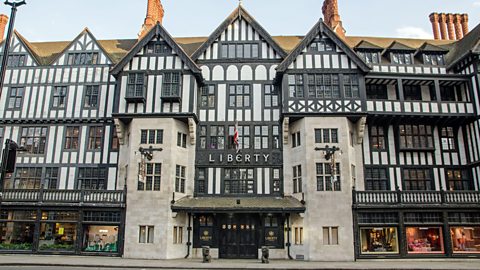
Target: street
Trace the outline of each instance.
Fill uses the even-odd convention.
[[[120,268],[113,268],[85,267],[71,267],[63,266],[59,267],[45,266],[0,266],[0,270],[62,270],[66,269],[71,270],[117,270]],[[143,268],[121,268],[119,269],[126,270],[134,270],[132,269],[138,270],[145,269]],[[175,270],[179,270],[181,268],[175,268]],[[149,270],[155,268],[148,268]],[[187,269],[192,269],[190,268],[184,268]]]

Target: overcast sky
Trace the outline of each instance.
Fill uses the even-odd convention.
[[[27,5],[20,7],[17,16],[15,28],[30,41],[72,40],[84,27],[88,27],[98,39],[111,39],[136,38],[145,17],[147,0],[27,0]],[[432,31],[428,16],[432,12],[468,13],[470,17],[470,30],[480,22],[480,0],[338,0],[342,19],[348,35],[359,36],[411,37],[432,38]],[[322,15],[321,8],[324,0],[243,0],[243,5],[271,35],[305,35]],[[238,0],[162,0],[165,10],[164,26],[175,37],[193,36],[208,36],[234,9],[238,4]],[[0,12],[9,15],[11,10],[1,3]]]

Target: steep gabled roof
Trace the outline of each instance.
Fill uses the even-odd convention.
[[[18,38],[19,42],[24,46],[30,55],[37,65],[40,65],[41,63],[41,58],[36,54],[34,48],[33,50],[32,44],[21,35],[18,31],[14,30],[14,36]],[[0,44],[1,47],[4,48],[5,38]]]
[[[453,48],[447,55],[448,70],[455,65],[460,61],[472,53],[480,54],[480,23],[472,30],[460,40],[459,40]]]
[[[264,39],[282,58],[285,58],[287,54],[277,43],[270,35],[241,5],[239,5],[226,19],[210,36],[207,41],[194,52],[192,56],[192,60],[197,60],[207,49],[210,46],[214,43],[228,27],[231,24],[236,20],[241,18],[247,21],[251,25],[253,29],[259,33],[260,37]]]
[[[142,48],[148,44],[155,36],[161,36],[170,47],[177,53],[180,58],[187,66],[197,77],[197,78],[201,78],[201,69],[197,66],[183,49],[178,44],[170,35],[160,23],[157,23],[144,37],[137,42],[133,48],[131,48],[127,55],[124,56],[119,63],[118,63],[111,69],[111,73],[117,75],[124,67],[134,56],[140,52]]]
[[[61,56],[65,54],[65,52],[69,50],[82,36],[87,35],[95,42],[110,61],[113,62],[113,61],[109,54],[97,40],[87,27],[85,27],[77,36],[74,40],[67,45],[63,50],[54,57],[51,58],[49,63],[45,63],[48,64],[52,64],[56,62]]]
[[[430,42],[426,42],[419,48],[418,48],[415,54],[416,55],[420,54],[421,53],[446,53],[449,51],[445,49],[434,45],[429,43]]]
[[[397,41],[393,41],[385,50],[385,52],[392,51],[415,51],[415,49]]]
[[[383,48],[368,41],[364,40],[361,40],[354,48],[355,50],[359,49],[372,50],[383,50]]]
[[[288,67],[316,37],[317,37],[319,33],[323,33],[333,41],[339,48],[343,50],[352,61],[364,72],[369,72],[370,68],[340,37],[324,23],[322,19],[320,19],[295,48],[284,60],[277,68],[277,71],[282,73],[286,71]]]

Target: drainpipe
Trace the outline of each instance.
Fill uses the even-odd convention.
[[[287,244],[286,242],[287,248],[287,254],[289,259],[292,260],[293,260],[293,258],[290,253],[290,245],[291,247],[290,238],[290,230],[291,232],[290,223],[290,214],[288,214],[286,215],[287,219]]]
[[[191,222],[191,213],[188,213],[188,219],[187,236],[187,244],[186,242],[187,248],[187,253],[185,257],[184,257],[185,259],[189,257],[190,256],[190,252],[191,240],[190,242],[191,234],[191,229],[192,231]]]

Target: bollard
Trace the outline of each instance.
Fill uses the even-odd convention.
[[[208,246],[202,246],[202,251],[203,263],[210,263],[211,261],[210,251],[210,247]]]
[[[269,248],[267,246],[263,246],[261,249],[262,253],[262,263],[264,263],[268,264],[269,262]]]

